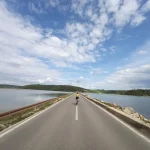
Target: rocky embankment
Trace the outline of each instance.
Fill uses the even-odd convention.
[[[111,103],[105,102],[101,100],[96,99],[86,95],[84,95],[85,97],[97,104],[101,104],[99,105],[104,106],[110,108],[110,109],[119,113],[139,123],[143,125],[148,127],[149,129],[150,127],[150,120],[146,118],[142,115],[137,112],[131,107],[122,108],[122,107],[114,103]],[[115,114],[114,112],[113,114]]]

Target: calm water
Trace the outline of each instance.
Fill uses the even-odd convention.
[[[123,107],[123,108],[126,107],[130,106],[130,107],[134,108],[134,110],[138,112],[147,118],[149,118],[150,120],[150,97],[134,96],[121,95],[107,94],[99,94],[89,93],[91,94],[87,94],[94,98],[96,98],[102,100],[106,102],[115,103]]]
[[[48,91],[40,90],[32,90],[16,89],[0,89],[0,112],[3,112],[17,108],[25,106],[39,102],[45,100],[60,96],[61,95],[67,94],[67,92]]]

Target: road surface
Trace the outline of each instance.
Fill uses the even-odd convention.
[[[75,101],[75,95],[72,96],[53,107],[31,120],[1,138],[0,139],[0,150],[150,150],[150,143],[149,143],[123,125],[108,114],[97,107],[89,101],[80,95],[79,105],[76,108]]]

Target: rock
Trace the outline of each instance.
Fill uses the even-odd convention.
[[[114,106],[118,106],[115,104],[114,102]]]
[[[140,118],[140,114],[138,113],[134,113],[131,115],[135,118]]]
[[[3,129],[1,130],[5,129],[5,125],[1,124],[0,125],[0,129]]]
[[[62,98],[59,98],[59,100],[62,100]]]
[[[138,116],[140,117],[140,120],[144,120],[144,119],[143,115]]]
[[[54,103],[58,102],[60,100],[55,100]]]
[[[128,115],[135,113],[134,109],[131,107],[127,107],[123,110],[126,114],[130,114]]]
[[[119,107],[116,107],[117,110],[123,110]]]
[[[113,107],[116,109],[121,110],[122,109],[121,106],[120,106],[115,103],[113,103]]]
[[[149,120],[145,118],[142,120],[146,123],[149,123]]]

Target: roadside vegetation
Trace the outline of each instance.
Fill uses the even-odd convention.
[[[26,108],[22,109],[19,111],[15,112],[15,109],[14,112],[8,113],[10,112],[6,112],[6,115],[3,116],[3,114],[0,114],[0,131],[1,131],[21,121],[29,117],[38,112],[47,108],[53,104],[64,99],[65,98],[69,96],[70,95],[63,95],[65,96],[61,96],[57,98],[51,99],[41,104],[33,106],[33,107]]]

